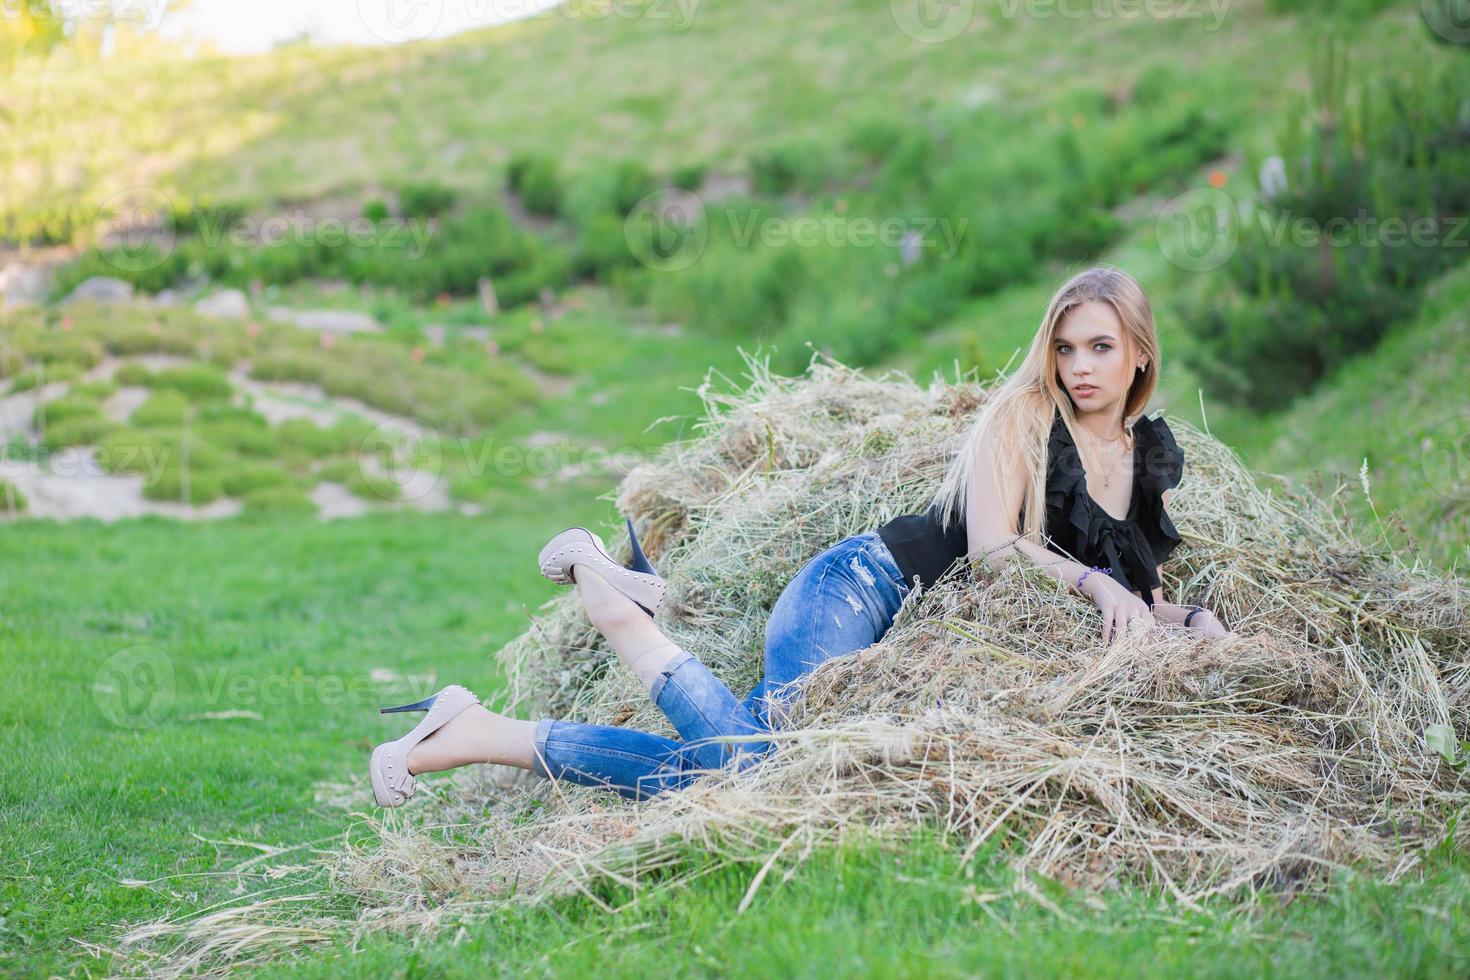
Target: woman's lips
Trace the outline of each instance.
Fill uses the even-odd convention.
[[[1097,392],[1096,387],[1089,386],[1073,387],[1073,394],[1082,398],[1089,397]]]

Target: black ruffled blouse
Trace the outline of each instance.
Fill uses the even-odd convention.
[[[1152,605],[1152,591],[1160,586],[1157,569],[1182,541],[1163,505],[1162,492],[1177,485],[1182,475],[1183,453],[1165,421],[1141,416],[1134,423],[1134,482],[1128,516],[1120,521],[1102,508],[1089,494],[1080,454],[1058,409],[1048,439],[1045,531],[1049,547],[1088,566],[1109,567],[1111,577]],[[957,521],[946,535],[941,531],[937,508],[932,506],[923,514],[898,516],[877,530],[907,582],[918,576],[923,587],[929,587],[969,550],[964,522]],[[1025,522],[1023,509],[1017,526]]]

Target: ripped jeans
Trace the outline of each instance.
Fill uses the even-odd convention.
[[[801,689],[797,681],[825,660],[860,651],[884,636],[911,586],[904,581],[892,555],[875,531],[847,537],[807,561],[783,591],[772,609],[765,638],[763,678],[742,701],[687,650],[676,653],[650,687],[650,697],[682,737],[682,741],[634,729],[543,718],[535,726],[535,772],[545,778],[613,789],[629,799],[642,799],[685,786],[700,775],[733,763],[739,769],[755,763],[774,746],[763,738],[782,724],[783,708]]]

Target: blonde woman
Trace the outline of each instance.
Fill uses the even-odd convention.
[[[807,560],[772,608],[766,635],[763,679],[743,700],[665,635],[652,618],[667,592],[665,584],[643,555],[630,521],[633,565],[617,563],[597,536],[583,528],[566,529],[540,553],[541,572],[555,582],[577,585],[586,613],[680,734],[681,740],[627,728],[551,719],[519,720],[488,710],[465,688],[453,685],[420,702],[383,711],[428,711],[413,732],[375,748],[370,766],[375,795],[381,806],[399,806],[414,792],[417,775],[477,762],[521,767],[546,778],[604,787],[636,800],[677,788],[718,767],[750,765],[770,750],[782,706],[819,663],[869,647],[885,634],[914,583],[928,587],[961,559],[1023,557],[1069,584],[1098,607],[1103,643],[1113,643],[1122,630],[1167,620],[1218,638],[1227,631],[1209,610],[1164,602],[1161,566],[1181,540],[1166,511],[1168,491],[1180,481],[1184,456],[1164,421],[1141,415],[1158,382],[1160,359],[1153,315],[1140,285],[1121,270],[1101,266],[1073,276],[1054,295],[1022,365],[991,394],[926,513],[898,516],[877,529],[845,538]]]

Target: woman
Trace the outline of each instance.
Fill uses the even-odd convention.
[[[683,737],[681,741],[631,729],[550,719],[522,721],[488,710],[465,688],[453,685],[418,703],[383,711],[428,710],[425,719],[411,733],[374,749],[370,772],[379,805],[398,806],[412,794],[418,774],[475,763],[496,763],[524,768],[547,778],[610,788],[634,800],[681,787],[700,774],[728,765],[747,766],[769,751],[781,708],[799,688],[798,681],[823,661],[868,647],[883,637],[914,582],[929,587],[960,559],[1022,555],[1088,597],[1101,611],[1103,643],[1113,643],[1120,630],[1167,620],[1219,637],[1227,632],[1208,609],[1164,603],[1161,565],[1181,540],[1165,510],[1168,492],[1181,478],[1183,456],[1165,422],[1141,415],[1158,382],[1159,354],[1153,315],[1140,286],[1124,272],[1103,266],[1076,275],[1056,291],[1022,366],[991,395],[926,513],[896,517],[875,530],[848,537],[808,560],[778,598],[767,626],[763,679],[743,701],[659,629],[653,618],[667,587],[642,554],[629,521],[634,563],[626,568],[608,556],[601,540],[584,528],[567,529],[551,541],[541,553],[541,571],[555,582],[575,583],[589,618]]]

